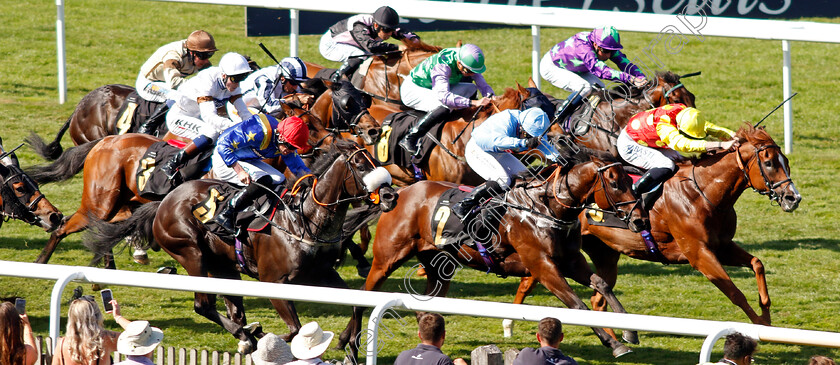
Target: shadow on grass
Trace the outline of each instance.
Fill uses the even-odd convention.
[[[824,249],[836,252],[840,252],[840,239],[811,238],[813,239],[781,240],[773,240],[764,242],[755,246],[771,250],[786,251],[794,249],[802,249],[817,250]]]

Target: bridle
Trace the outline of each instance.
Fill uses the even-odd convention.
[[[1,189],[4,197],[15,197],[15,202],[7,201],[9,199],[3,199],[2,206],[2,212],[0,212],[7,221],[10,219],[18,219],[30,224],[36,224],[39,219],[33,213],[38,203],[45,197],[40,191],[36,183],[17,166],[5,166],[10,172],[9,176],[3,178]],[[16,196],[13,184],[19,182],[24,183],[27,193],[22,196]],[[37,196],[29,202],[28,200],[37,194]]]
[[[557,168],[546,181],[554,177],[554,182],[552,185],[550,194],[548,190],[545,195],[551,195],[558,204],[568,209],[578,210],[587,209],[595,210],[604,213],[612,214],[619,218],[622,222],[629,223],[631,215],[619,208],[625,205],[638,204],[638,200],[634,200],[622,202],[616,202],[610,194],[607,194],[607,184],[604,176],[604,172],[609,169],[616,166],[621,166],[621,162],[615,162],[596,168],[598,183],[593,185],[585,196],[591,196],[597,192],[596,187],[605,192],[604,195],[613,211],[602,209],[598,207],[587,207],[584,202],[573,195],[569,181],[569,174],[565,175],[564,183],[570,199],[572,200],[572,205],[562,202],[558,194],[560,190],[557,185],[561,178],[559,175],[560,167]],[[550,188],[546,184],[546,190]]]
[[[770,180],[761,165],[761,161],[759,153],[764,150],[772,148],[778,149],[781,154],[781,148],[775,144],[770,144],[759,147],[753,146],[754,150],[754,155],[744,163],[741,159],[740,150],[740,146],[736,145],[736,160],[739,168],[744,175],[748,185],[752,190],[761,195],[766,195],[771,201],[775,201],[778,205],[783,195],[776,193],[776,189],[785,184],[792,183],[792,180],[786,171],[786,179],[775,183]],[[756,165],[764,181],[765,191],[758,190],[752,182],[748,170],[752,166],[748,163],[754,159],[756,160]]]
[[[315,189],[319,180],[314,174],[308,174],[298,179],[291,190],[291,194],[295,195],[299,193],[302,187],[300,183],[307,179],[313,179],[312,187],[309,189],[314,202],[320,206],[325,207],[334,207],[340,204],[357,201],[365,201],[371,204],[380,204],[379,187],[374,191],[368,191],[367,187],[362,183],[360,183],[358,173],[351,163],[353,158],[360,153],[375,170],[378,166],[373,161],[365,149],[358,148],[345,158],[344,163],[349,174],[345,175],[342,185],[346,187],[346,182],[352,178],[354,182],[355,187],[366,192],[364,194],[352,195],[348,198],[340,199],[331,203],[322,203],[315,195]],[[348,193],[345,187],[343,192]]]

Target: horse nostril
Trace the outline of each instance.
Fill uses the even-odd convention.
[[[376,137],[380,135],[380,130],[378,129],[372,129],[368,131],[368,135],[372,137]]]
[[[52,226],[54,227],[60,225],[64,216],[60,213],[53,213],[49,215],[49,220]]]

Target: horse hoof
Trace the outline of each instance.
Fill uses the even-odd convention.
[[[629,347],[620,344],[620,345],[614,348],[612,352],[613,352],[614,357],[617,358],[628,354],[633,352]]]
[[[628,343],[635,344],[633,345],[638,345],[639,343],[638,335],[636,331],[632,331],[624,330],[622,336],[623,340]]]
[[[240,340],[238,344],[238,346],[237,351],[242,354],[248,354],[252,352],[252,346],[250,341]]]
[[[263,331],[262,327],[260,322],[252,322],[245,326],[243,326],[243,330],[249,333],[253,336],[255,336]]]
[[[363,278],[367,278],[368,274],[370,273],[371,267],[370,265],[366,266],[357,266],[357,272],[359,276]]]
[[[149,265],[150,262],[148,257],[146,253],[138,254],[140,253],[135,252],[133,255],[133,261],[137,263],[138,264],[145,265]]]

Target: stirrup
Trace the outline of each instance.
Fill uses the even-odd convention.
[[[416,156],[419,152],[419,148],[417,148],[417,145],[416,142],[414,146],[410,146],[410,142],[406,139],[408,138],[404,138],[398,143],[400,147],[401,147],[412,156]]]

